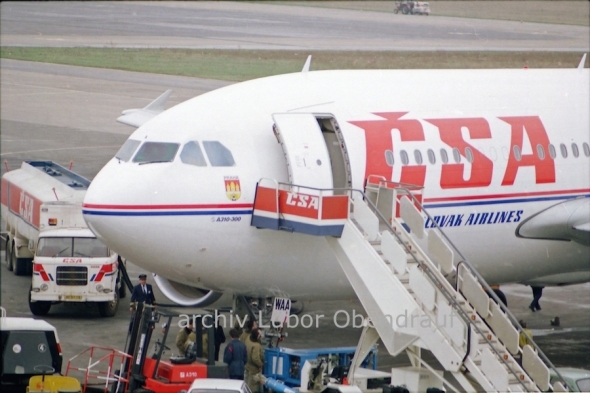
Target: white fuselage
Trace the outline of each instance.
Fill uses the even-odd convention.
[[[423,204],[453,242],[490,283],[522,282],[563,273],[576,273],[579,281],[589,280],[590,254],[588,245],[573,241],[521,238],[514,235],[519,224],[539,212],[566,199],[590,196],[589,69],[565,70],[506,70],[320,71],[275,76],[233,85],[202,95],[167,110],[139,128],[129,139],[141,142],[163,142],[180,144],[171,162],[140,163],[113,158],[95,178],[85,198],[84,213],[90,228],[113,250],[142,267],[176,282],[211,290],[261,296],[283,294],[295,299],[348,298],[355,295],[324,237],[254,228],[250,224],[256,185],[261,177],[287,182],[289,178],[285,155],[273,132],[273,113],[304,113],[335,119],[342,133],[350,161],[351,187],[362,190],[367,175],[380,175],[392,181],[424,185]],[[229,166],[213,166],[209,155],[204,166],[185,164],[180,153],[189,141],[204,142],[217,141],[230,151],[236,164]],[[441,148],[449,159],[445,164]]]

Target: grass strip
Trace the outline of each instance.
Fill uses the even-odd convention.
[[[520,52],[418,51],[414,52],[318,51],[223,50],[91,48],[48,48],[26,47],[0,47],[0,57],[10,59],[132,71],[187,76],[232,81],[242,81],[267,76],[300,71],[308,55],[313,55],[311,70],[344,69],[419,69],[492,68],[572,68],[577,66],[583,53],[559,52]],[[590,60],[586,59],[586,68]]]

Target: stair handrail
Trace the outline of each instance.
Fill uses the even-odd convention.
[[[294,188],[318,191],[320,196],[327,191],[344,191],[353,199],[352,194],[357,193],[361,195],[378,218],[400,242],[404,249],[409,253],[430,279],[439,289],[466,323],[475,329],[480,336],[486,341],[491,349],[506,366],[511,373],[527,392],[528,388],[513,369],[479,327],[475,323],[461,306],[455,297],[455,293],[456,289],[451,286],[443,275],[444,281],[441,281],[431,269],[419,260],[403,241],[388,221],[365,193],[364,191],[352,188],[321,188],[299,185],[291,183],[277,181],[278,188],[284,186],[290,189]],[[425,210],[422,205],[412,194],[408,188],[399,187],[397,188],[407,192],[415,203],[421,208],[423,213],[434,222]],[[479,274],[475,271],[479,282],[483,281],[485,285],[484,287],[489,291],[498,304],[503,304]],[[546,357],[536,344],[533,346],[543,355],[543,359],[549,362],[552,369],[558,373],[554,366]],[[450,240],[444,233],[441,228],[437,225],[437,229],[442,233],[446,240],[450,242]],[[453,247],[466,262],[466,260],[453,243]],[[383,180],[385,182],[397,185],[402,184]],[[468,343],[471,331],[467,328]],[[450,292],[446,285],[450,285],[454,292]],[[466,264],[471,270],[475,270],[470,264]],[[525,335],[534,343],[529,335],[525,331]],[[470,349],[468,344],[468,351],[464,357],[467,358]],[[510,313],[512,323],[516,320]],[[516,322],[516,326],[522,331],[518,322]],[[558,375],[563,381],[563,376]],[[504,306],[503,310],[508,310]],[[423,188],[419,186],[414,187]]]
[[[499,298],[479,273],[468,260],[459,250],[433,218],[428,213],[422,204],[413,194],[409,188],[405,187],[395,187],[407,192],[404,196],[409,196],[414,204],[420,207],[422,213],[426,216],[457,254],[460,256],[461,260],[454,269],[458,273],[458,266],[462,264],[467,267],[469,271],[475,277],[485,290],[494,300],[497,304],[504,312],[512,323],[520,333],[524,334],[533,347],[537,352],[537,354],[551,370],[553,370],[564,385],[564,387],[568,388],[566,381],[557,369],[540,348],[534,341],[532,337],[525,331],[515,317],[504,303]],[[389,181],[382,179],[379,183],[407,186],[407,184]],[[458,277],[457,275],[455,289],[458,290]],[[380,213],[386,224],[389,224]],[[410,185],[411,186],[421,188],[420,186]],[[373,205],[371,201],[367,199],[368,202]],[[505,362],[502,356],[499,357]],[[522,352],[521,347],[518,352]],[[372,178],[369,175],[368,179]],[[483,335],[486,340],[488,339]]]

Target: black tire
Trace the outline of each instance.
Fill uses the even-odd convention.
[[[156,393],[151,390],[143,388],[138,388],[134,390],[133,389],[133,393]]]
[[[22,276],[27,275],[27,273],[29,269],[27,267],[27,263],[28,259],[22,258],[18,258],[15,251],[13,245],[13,251],[11,254],[11,259],[12,267],[14,274],[18,276]]]
[[[402,9],[402,13],[405,15],[407,15],[409,12],[409,8],[407,7],[403,7]]]
[[[13,271],[12,260],[12,248],[10,247],[10,243],[8,238],[6,241],[6,244],[5,261],[9,271]]]
[[[119,302],[119,298],[118,291],[114,292],[115,297],[113,301],[107,302],[102,302],[98,303],[98,307],[100,315],[103,317],[111,317],[115,316],[118,308]]]
[[[28,298],[29,308],[33,315],[38,316],[43,316],[47,315],[51,307],[52,303],[49,301],[40,301],[32,302],[31,299],[31,292],[32,286],[29,291]]]

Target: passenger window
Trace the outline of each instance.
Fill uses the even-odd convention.
[[[583,148],[585,156],[590,157],[590,147],[588,143],[584,143],[583,146]]]
[[[461,159],[461,156],[459,151],[458,148],[453,148],[452,151],[453,156],[454,160],[456,163],[460,163]]]
[[[572,143],[571,148],[572,146],[572,152],[573,156],[577,158],[579,155],[579,151],[578,147],[576,143]]]
[[[172,162],[179,148],[179,143],[155,142],[145,142],[141,147],[133,159],[133,162],[140,163],[149,163]]]
[[[400,155],[401,161],[403,165],[408,165],[409,163],[409,158],[407,152],[404,150],[403,149],[400,153]]]
[[[207,165],[204,155],[198,143],[199,142],[191,141],[186,144],[183,148],[180,154],[180,158],[183,163],[191,165],[203,167]]]
[[[141,142],[136,140],[128,139],[121,147],[115,156],[118,159],[125,162],[129,161],[137,149]]]
[[[416,164],[421,165],[423,162],[422,156],[420,151],[416,149],[414,152],[414,153]]]
[[[394,163],[394,156],[392,151],[390,150],[386,150],[385,152],[385,156],[386,162],[388,166],[393,167]]]
[[[538,157],[542,160],[544,160],[545,156],[545,153],[542,145],[540,144],[538,144],[537,147],[537,151]]]
[[[428,149],[427,153],[430,164],[434,165],[436,162],[436,157],[434,151],[432,149]]]
[[[565,145],[566,144],[560,144],[560,148],[561,154],[563,158],[567,158],[568,155],[567,148]]]
[[[212,166],[217,167],[221,167],[234,166],[235,162],[231,153],[224,145],[217,141],[203,141],[203,146],[207,155]]]
[[[513,149],[514,156],[517,161],[521,161],[522,157],[520,147],[514,144]]]
[[[448,157],[447,153],[445,149],[441,149],[440,151],[442,163],[447,164],[448,162]]]
[[[491,161],[496,161],[498,156],[495,148],[491,147],[490,150],[490,158],[493,160]]]
[[[549,148],[549,154],[552,159],[555,159],[557,155],[556,153],[556,149],[555,149],[554,145],[550,144],[548,148]]]
[[[466,147],[465,152],[467,160],[470,163],[472,163],[474,159],[473,153],[471,148],[470,147]]]

